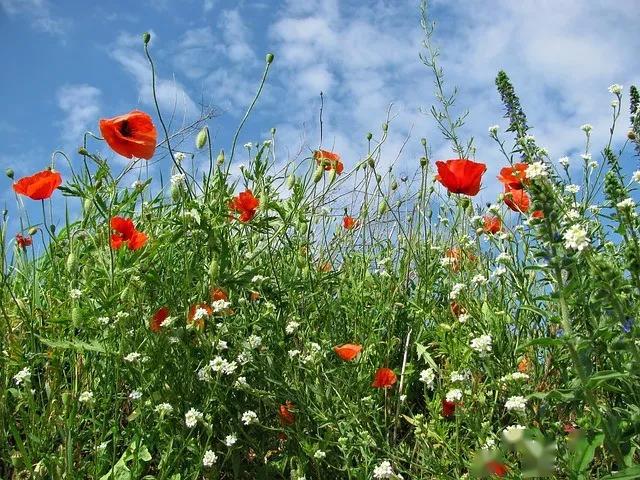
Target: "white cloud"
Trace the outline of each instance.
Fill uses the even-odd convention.
[[[62,135],[65,141],[79,145],[83,134],[88,130],[97,132],[97,124],[100,111],[100,104],[101,92],[98,88],[85,84],[77,85],[66,85],[60,88],[57,92],[57,100],[59,108],[64,112],[65,117],[61,123],[62,127]]]
[[[68,20],[51,14],[51,6],[47,0],[0,0],[0,6],[10,17],[24,17],[28,18],[32,27],[36,30],[56,36],[64,36],[65,32],[69,25]]]

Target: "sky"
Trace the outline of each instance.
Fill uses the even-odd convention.
[[[320,91],[324,96],[323,120],[324,146],[340,152],[348,169],[365,157],[367,131],[378,137],[391,104],[393,119],[381,163],[394,164],[398,174],[415,170],[421,150],[420,137],[427,138],[435,160],[454,156],[427,111],[434,102],[433,76],[419,59],[422,38],[417,0],[278,0],[153,0],[90,2],[71,0],[0,0],[0,50],[4,63],[0,85],[3,114],[0,118],[0,168],[14,168],[17,178],[41,170],[50,163],[52,152],[60,148],[73,156],[85,131],[98,132],[97,121],[138,108],[154,114],[149,65],[143,55],[142,32],[152,32],[150,48],[158,69],[158,96],[163,115],[172,118],[172,132],[191,122],[205,110],[214,109],[217,115],[208,123],[214,137],[214,150],[230,148],[231,138],[258,85],[268,51],[276,55],[262,96],[240,137],[240,144],[267,139],[272,126],[277,129],[277,155],[281,162],[303,159],[319,144]],[[486,130],[492,125],[507,126],[493,80],[500,69],[506,70],[515,86],[538,144],[547,148],[553,160],[568,154],[577,164],[584,145],[583,123],[593,124],[594,159],[606,140],[611,119],[610,84],[639,84],[640,6],[636,0],[433,0],[429,11],[436,24],[435,39],[449,92],[458,87],[457,112],[470,109],[461,136],[476,138],[476,158],[489,166],[480,200],[493,201],[499,189],[495,177],[504,162]],[[14,197],[7,178],[0,191],[0,202],[16,216]],[[89,148],[107,154],[117,166],[125,163],[96,141]],[[158,163],[153,168],[167,175],[169,163]],[[629,115],[624,115],[619,137],[623,140]]]

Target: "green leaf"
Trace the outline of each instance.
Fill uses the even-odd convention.
[[[572,457],[570,459],[570,467],[572,472],[577,473],[583,472],[586,470],[593,459],[597,447],[601,446],[604,440],[605,436],[603,433],[599,433],[591,438],[585,437],[580,438],[576,443]]]
[[[439,370],[436,363],[427,351],[427,347],[421,344],[417,343],[416,344],[416,348],[418,357],[422,359],[428,363],[433,369],[437,371]]]
[[[63,340],[55,340],[49,339],[36,335],[44,344],[52,348],[73,349],[81,351],[92,351],[100,353],[106,353],[105,349],[95,340],[90,343],[78,340],[73,341]]]
[[[631,374],[628,372],[604,371],[601,371],[593,375],[589,378],[586,385],[586,388],[595,388],[608,381],[614,379],[629,378]]]

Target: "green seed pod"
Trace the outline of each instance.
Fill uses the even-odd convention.
[[[217,157],[216,162],[218,165],[222,165],[224,163],[225,157],[224,150],[221,150]]]
[[[88,150],[86,148],[82,147],[81,146],[78,150],[78,154],[84,156],[88,156],[89,154]]]
[[[427,142],[426,138],[421,138],[421,144],[424,146],[426,146]]]
[[[199,132],[196,137],[196,139],[195,144],[198,149],[201,149],[206,145],[207,141],[207,127],[203,127]]]
[[[318,165],[315,170],[313,178],[314,183],[317,183],[322,179],[324,171],[324,167],[322,165]]]
[[[461,197],[460,200],[460,204],[461,208],[466,209],[470,204],[470,199],[467,197]]]
[[[266,56],[266,62],[267,64],[271,64],[272,63],[274,59],[274,55],[272,53],[268,53]]]
[[[388,128],[388,124],[386,122],[382,124],[382,128],[383,132],[387,132]]]
[[[56,228],[55,224],[51,224],[49,228],[50,228],[51,233],[55,233]]]
[[[425,167],[427,164],[427,158],[425,157],[421,157],[419,162],[421,167]]]
[[[368,134],[367,132],[367,137],[366,137],[368,141],[371,141],[372,137],[372,133],[370,131]]]
[[[293,189],[293,188],[295,184],[295,176],[294,174],[290,174],[287,178],[286,184],[288,189],[290,190]]]
[[[209,267],[209,271],[208,271],[210,283],[213,285],[217,284],[218,279],[219,275],[220,269],[218,261],[216,257],[213,257],[210,263]]]
[[[178,202],[181,197],[182,191],[180,184],[172,184],[170,190],[171,197],[174,202]]]
[[[15,178],[14,177],[14,170],[10,168],[7,168],[5,171],[6,176],[11,179]]]
[[[378,184],[380,183],[382,178],[380,174],[376,174],[376,180]]]
[[[394,180],[391,184],[391,190],[394,191],[398,188],[398,183]]]
[[[76,256],[73,251],[68,255],[66,266],[67,272],[71,274],[75,271],[77,264],[77,260]]]
[[[151,36],[149,32],[144,32],[142,36],[144,44],[147,45],[149,42],[151,38]]]

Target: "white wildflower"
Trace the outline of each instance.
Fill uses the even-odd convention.
[[[138,400],[142,397],[142,393],[141,392],[137,390],[133,390],[129,395],[129,398],[132,400]]]
[[[154,409],[155,412],[162,416],[167,415],[173,412],[173,407],[171,404],[164,402],[166,403],[161,403],[157,405]]]
[[[431,389],[435,388],[434,387],[435,374],[433,368],[428,368],[426,369],[421,371],[419,380],[425,384],[427,388]]]
[[[178,163],[182,163],[186,157],[186,154],[183,152],[174,152],[174,158]]]
[[[558,161],[559,164],[564,167],[568,167],[570,161],[568,156],[562,156]]]
[[[216,454],[211,450],[207,450],[204,455],[202,460],[204,468],[205,467],[209,467],[213,466],[216,462],[218,458]]]
[[[613,84],[608,87],[608,91],[613,94],[618,95],[622,92],[623,88],[623,86],[618,84]]]
[[[447,402],[456,402],[461,400],[462,398],[462,391],[459,389],[450,389],[446,394],[445,398]]]
[[[136,352],[132,352],[124,357],[123,360],[130,363],[134,363],[141,359],[142,355],[140,353]]]
[[[626,198],[616,204],[617,208],[622,210],[627,209],[631,209],[635,208],[636,205],[632,198]]]
[[[185,174],[181,173],[176,173],[170,177],[170,181],[171,185],[175,187],[179,187],[185,183],[186,178]]]
[[[527,380],[530,378],[528,374],[521,372],[514,372],[501,377],[500,381],[505,382],[512,381]]]
[[[232,434],[226,436],[224,442],[225,446],[230,447],[232,447],[237,441],[237,436]]]
[[[492,348],[492,337],[486,334],[475,338],[471,340],[470,345],[471,348],[482,355],[486,355],[487,353],[491,352]]]
[[[572,194],[577,194],[580,190],[580,185],[570,184],[565,186],[565,191]]]
[[[254,275],[251,280],[252,283],[259,285],[265,282],[266,279],[268,278],[262,275]]]
[[[71,291],[70,289],[69,296],[73,299],[77,299],[81,297],[82,295],[82,291],[78,289],[72,289]]]
[[[461,313],[458,317],[458,322],[461,323],[465,323],[471,319],[471,315],[465,312],[466,313]]]
[[[195,311],[193,317],[193,323],[201,321],[205,319],[209,316],[209,313],[207,309],[201,307],[197,307]]]
[[[384,461],[374,468],[373,475],[373,479],[392,479],[396,477],[390,462],[388,461]]]
[[[84,391],[79,395],[78,400],[81,403],[85,403],[89,404],[93,402],[94,398],[94,396],[93,392],[89,391]]]
[[[450,381],[454,383],[457,382],[465,382],[468,378],[468,374],[464,372],[454,371],[450,374]]]
[[[245,411],[242,415],[241,420],[243,424],[247,426],[253,424],[257,424],[258,422],[258,418],[257,414],[253,411],[249,410],[250,411]]]
[[[449,295],[450,300],[455,300],[460,294],[465,287],[465,284],[461,283],[458,283],[453,286],[451,291]]]
[[[321,450],[316,450],[316,451],[313,456],[317,459],[324,459],[326,456],[326,452],[325,452]]]
[[[640,183],[640,170],[637,170],[633,172],[632,176],[632,180],[635,182]]]
[[[234,387],[237,388],[245,388],[249,386],[247,381],[246,378],[247,377],[241,376],[237,378],[234,384]]]
[[[508,398],[505,404],[505,408],[510,411],[525,411],[526,405],[528,400],[522,396],[513,396]]]
[[[285,332],[290,335],[296,332],[296,331],[299,327],[300,324],[298,322],[294,321],[289,321],[285,328]]]
[[[292,349],[294,350],[289,350],[288,353],[289,357],[292,359],[300,355],[301,353],[301,351],[296,349]]]
[[[221,312],[229,308],[231,304],[231,303],[223,299],[220,299],[213,302],[212,302],[211,306],[214,312],[217,313]]]
[[[29,380],[31,375],[31,372],[29,367],[24,367],[23,369],[19,371],[16,375],[13,376],[14,382],[15,380],[16,385],[20,385],[25,382]]]
[[[592,131],[593,128],[592,125],[589,124],[585,124],[580,127],[580,128],[582,131],[588,134]]]
[[[580,252],[589,246],[590,242],[589,236],[588,238],[587,233],[581,226],[576,224],[570,227],[563,235],[565,242],[565,248],[570,249],[576,250]]]
[[[526,176],[530,179],[543,178],[548,176],[547,166],[541,161],[537,161],[529,165],[526,170]]]
[[[186,412],[185,417],[185,423],[188,428],[192,428],[196,426],[198,422],[203,420],[203,414],[194,408],[192,408]]]
[[[497,133],[499,129],[499,125],[493,125],[488,128],[488,130],[489,134],[493,136],[497,135]]]
[[[588,153],[585,153],[580,155],[582,159],[586,162],[588,162],[592,160],[592,155]]]
[[[253,146],[254,145],[250,142],[248,142],[244,144],[244,148],[251,149]]]
[[[472,278],[472,282],[479,285],[483,285],[487,283],[488,282],[487,278],[483,275],[481,274],[477,274]]]

